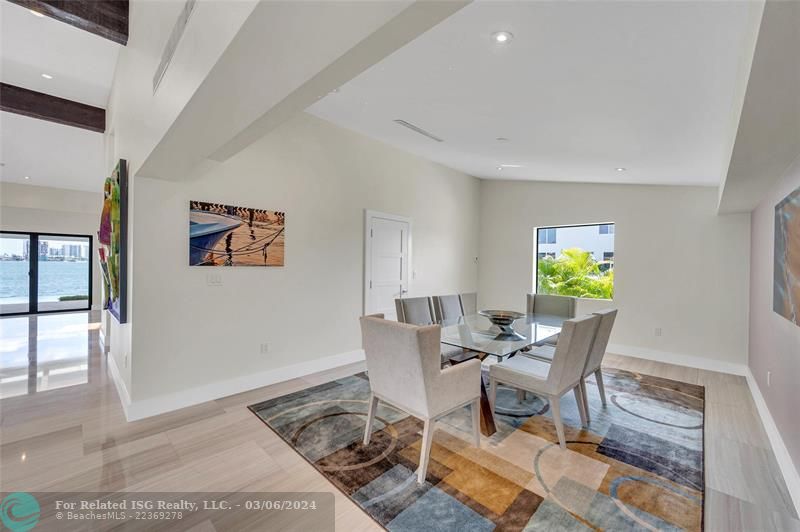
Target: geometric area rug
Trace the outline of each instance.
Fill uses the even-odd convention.
[[[561,402],[568,450],[559,448],[547,401],[530,395],[520,404],[513,389],[499,386],[495,418],[497,432],[490,438],[483,436],[479,450],[470,444],[470,414],[466,408],[442,419],[436,426],[425,485],[417,485],[415,471],[419,461],[422,421],[381,402],[370,445],[362,445],[370,384],[364,372],[249,406],[250,410],[380,525],[390,531],[589,530],[703,530],[704,469],[704,387],[611,368],[603,369],[608,404],[603,408],[593,378],[587,381],[591,419],[590,426],[582,428],[573,394],[566,395]]]

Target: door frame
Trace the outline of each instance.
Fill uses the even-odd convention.
[[[79,312],[91,310],[93,305],[93,289],[94,273],[93,269],[94,257],[94,239],[92,235],[34,231],[17,231],[1,229],[0,236],[4,234],[26,235],[29,239],[30,245],[29,249],[36,249],[35,261],[29,253],[28,263],[29,269],[29,294],[28,311],[0,314],[0,318],[15,316],[21,316],[37,314],[45,314],[69,312]],[[40,236],[67,237],[89,239],[88,276],[89,276],[87,309],[74,309],[38,310],[38,246]]]
[[[367,315],[368,302],[370,287],[370,275],[372,263],[372,259],[371,255],[372,247],[371,232],[373,219],[378,218],[407,223],[409,228],[408,233],[408,240],[407,261],[408,266],[406,274],[406,290],[410,290],[410,285],[413,278],[412,272],[412,251],[413,247],[412,243],[413,225],[412,219],[407,217],[373,210],[364,209],[364,246],[362,314]]]

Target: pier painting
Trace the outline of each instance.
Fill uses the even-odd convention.
[[[274,211],[196,201],[190,201],[189,239],[189,266],[284,266],[285,234],[285,213]]]
[[[797,189],[778,204],[775,209],[774,285],[773,306],[774,311],[794,323],[800,326],[800,189]]]

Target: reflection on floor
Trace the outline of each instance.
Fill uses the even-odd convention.
[[[0,348],[0,398],[4,398],[39,392],[88,383],[88,374],[90,347],[89,342],[90,330],[99,328],[99,323],[91,323],[88,311],[64,314],[46,314],[28,317],[8,317],[0,320],[0,337],[2,341]]]
[[[0,408],[0,491],[262,491],[321,491],[335,494],[336,530],[381,530],[370,518],[250,412],[246,406],[364,371],[362,362],[243,393],[128,424],[108,373],[107,360],[98,343],[98,313],[80,313],[0,319],[1,377],[19,378],[4,384]],[[800,530],[800,525],[776,460],[743,377],[618,356],[606,356],[608,366],[705,386],[706,406],[706,466],[705,529],[709,531]]]

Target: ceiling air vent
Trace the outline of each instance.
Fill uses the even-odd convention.
[[[431,139],[438,142],[442,142],[444,140],[419,127],[404,120],[399,119],[395,119],[394,122],[415,132]]]
[[[168,41],[165,47],[159,64],[153,78],[153,94],[155,94],[161,82],[172,59],[178,44],[183,34],[191,14],[195,6],[196,0],[187,0],[184,5],[172,30]]]

